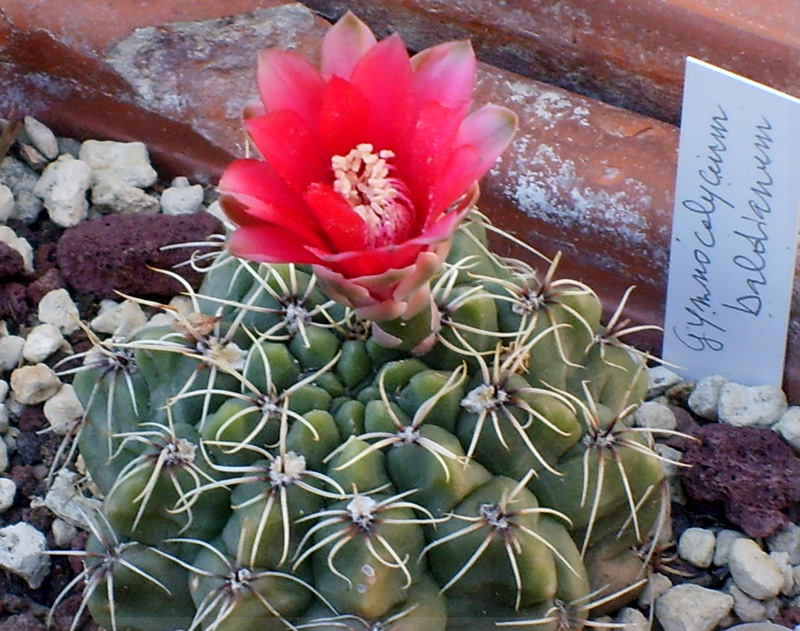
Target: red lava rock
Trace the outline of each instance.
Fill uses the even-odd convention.
[[[180,243],[204,241],[209,235],[223,231],[220,222],[208,213],[198,213],[184,216],[150,215],[111,215],[84,222],[66,231],[59,241],[57,251],[58,262],[65,280],[78,292],[96,299],[119,298],[114,290],[131,296],[170,297],[184,290],[175,279],[148,267],[168,270],[188,259],[192,252],[201,248],[183,248],[160,250],[165,246]],[[186,266],[171,270],[180,274],[195,288],[200,284],[203,275]]]
[[[10,472],[11,478],[15,483],[20,494],[26,496],[33,495],[37,490],[41,481],[34,466],[28,465],[17,465],[11,467]]]
[[[683,485],[689,497],[698,502],[723,501],[726,517],[751,537],[766,537],[788,526],[789,519],[781,511],[800,500],[800,461],[775,432],[767,428],[737,427],[714,423],[699,428],[694,435],[701,440],[690,445],[683,455],[682,461],[693,466],[680,472]]]
[[[29,302],[33,305],[38,305],[43,296],[50,291],[57,289],[64,288],[66,284],[60,272],[57,268],[51,268],[35,280],[31,282],[27,285],[27,295]]]
[[[45,625],[30,612],[23,614],[11,616],[1,623],[0,624],[0,631],[45,631]]]
[[[800,608],[795,607],[780,612],[774,619],[774,623],[780,625],[793,629],[800,623]]]
[[[7,282],[5,283],[0,283],[0,320],[7,319],[16,322],[22,322],[25,318],[28,312],[29,308],[26,297],[27,294],[25,285],[15,282]]]
[[[6,278],[17,275],[22,273],[24,268],[24,261],[22,255],[17,251],[4,242],[0,241],[0,278]]]

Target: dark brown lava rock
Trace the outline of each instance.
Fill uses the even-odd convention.
[[[800,500],[800,461],[775,432],[767,428],[736,427],[718,423],[701,426],[694,434],[700,440],[691,444],[684,453],[682,461],[693,466],[680,472],[683,485],[689,497],[698,502],[723,502],[727,518],[751,537],[766,537],[788,526],[789,520],[782,511]]]
[[[181,248],[162,250],[164,246],[180,243],[205,241],[209,235],[223,231],[220,222],[206,212],[182,216],[152,215],[111,215],[84,222],[65,231],[58,243],[57,252],[58,263],[66,282],[78,292],[96,299],[119,298],[114,289],[127,295],[170,298],[184,289],[174,278],[148,268],[169,270],[179,273],[196,289],[203,276],[188,266],[172,269],[178,264],[186,261],[197,248]]]
[[[4,242],[0,241],[0,281],[22,273],[24,268],[24,263],[22,255],[17,251]]]

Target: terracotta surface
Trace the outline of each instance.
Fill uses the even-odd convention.
[[[233,155],[241,155],[245,150],[239,117],[240,106],[255,95],[256,50],[273,44],[315,56],[326,24],[300,4],[269,2],[256,15],[220,20],[235,4],[218,0],[203,2],[160,2],[152,16],[147,3],[121,0],[110,3],[120,9],[104,21],[108,28],[88,27],[50,1],[35,2],[29,14],[21,10],[24,0],[0,0],[7,16],[0,29],[0,116],[36,115],[62,133],[86,137],[145,140],[157,164],[169,174],[187,174],[212,183]],[[662,316],[678,132],[673,126],[485,65],[481,71],[477,101],[503,103],[519,112],[522,124],[516,141],[484,182],[481,208],[500,225],[551,257],[558,249],[566,252],[560,271],[599,288],[611,309],[629,285],[637,285],[627,312],[636,322],[659,323]],[[800,357],[800,299],[794,306],[788,357]],[[791,360],[785,384],[794,400],[800,400],[800,361]],[[195,17],[206,22],[167,24],[169,6],[183,22]],[[647,349],[657,349],[658,335],[637,340]],[[134,31],[148,20],[158,26]],[[108,4],[97,2],[98,12]]]
[[[684,60],[689,54],[800,97],[800,4],[795,0],[632,0],[462,0],[456,3],[433,0],[310,0],[306,3],[333,19],[349,8],[363,16],[378,32],[401,31],[411,47],[422,48],[444,39],[472,38],[482,61],[670,122],[678,122]]]

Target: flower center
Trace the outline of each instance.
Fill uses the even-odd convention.
[[[364,219],[368,229],[367,242],[369,247],[377,247],[406,240],[410,235],[413,214],[404,182],[391,175],[393,169],[387,161],[395,157],[394,152],[385,148],[376,153],[371,143],[361,143],[344,156],[334,155],[331,160],[334,176],[333,189],[341,195],[354,211]]]

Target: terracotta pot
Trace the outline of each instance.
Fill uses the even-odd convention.
[[[200,181],[214,182],[224,165],[246,150],[239,115],[242,104],[255,96],[255,62],[258,49],[278,45],[314,57],[328,24],[301,4],[258,0],[84,0],[80,13],[58,0],[43,0],[31,8],[28,0],[4,0],[0,20],[0,117],[34,115],[66,136],[144,141],[164,173],[189,175]],[[678,132],[674,126],[490,66],[481,66],[477,101],[503,103],[519,112],[522,127],[513,145],[483,183],[481,208],[500,226],[549,256],[565,251],[560,275],[571,275],[597,288],[611,310],[629,285],[637,285],[627,312],[634,322],[656,324],[662,322]],[[800,360],[800,300],[793,309],[785,385],[792,399],[800,401]],[[638,345],[657,352],[659,335],[638,337]],[[482,32],[475,30],[480,50]]]

